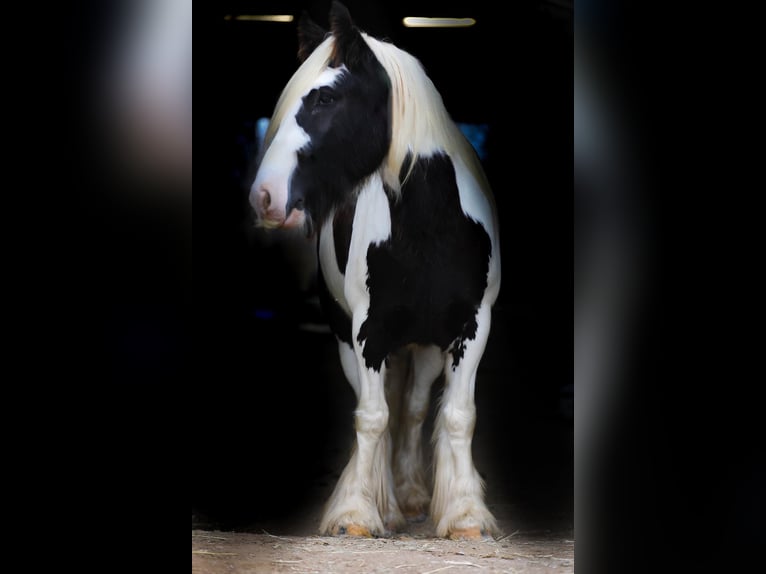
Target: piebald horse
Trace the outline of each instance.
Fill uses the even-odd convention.
[[[335,1],[331,7],[329,33],[305,17],[299,23],[300,65],[279,97],[266,135],[250,197],[260,225],[269,228],[304,226],[309,234],[317,232],[323,306],[337,340],[343,370],[357,397],[354,450],[325,508],[319,532],[332,535],[382,536],[430,513],[438,536],[471,540],[496,532],[496,522],[484,501],[484,484],[473,463],[471,447],[476,417],[474,394],[477,369],[490,331],[491,309],[500,288],[500,260],[497,216],[490,188],[475,152],[450,117],[437,90],[417,59],[390,43],[371,37],[354,26],[346,7]],[[427,414],[431,385],[443,372],[445,385],[434,429],[433,483],[429,484],[421,445],[422,425]]]

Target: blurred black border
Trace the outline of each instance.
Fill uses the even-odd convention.
[[[752,64],[754,33],[743,12],[652,3],[587,2],[576,5],[575,36],[601,71],[609,94],[630,119],[635,132],[628,134],[638,151],[637,176],[645,208],[644,245],[647,281],[625,371],[626,399],[614,416],[610,435],[598,448],[584,503],[597,512],[585,532],[577,532],[577,567],[585,571],[628,572],[708,570],[741,571],[757,562],[757,544],[764,532],[764,454],[758,431],[763,409],[754,380],[761,378],[750,324],[762,316],[762,279],[756,278],[754,215],[739,198],[753,176],[747,135],[757,114],[753,107],[763,90],[753,88]]]
[[[591,471],[591,495],[597,500],[595,522],[585,532],[577,532],[576,566],[581,572],[684,571],[691,569],[737,571],[760,560],[755,550],[762,539],[764,507],[764,461],[760,425],[763,407],[759,398],[762,303],[760,210],[750,203],[759,195],[759,158],[747,138],[758,139],[762,125],[761,92],[754,84],[758,76],[758,23],[744,9],[723,13],[714,8],[672,7],[660,2],[629,6],[625,3],[589,2],[575,6],[575,39],[583,37],[606,66],[614,91],[641,131],[635,135],[641,154],[640,170],[651,232],[647,239],[653,269],[624,376],[631,396]],[[167,535],[177,530],[178,510],[188,504],[185,486],[189,459],[187,408],[193,378],[180,377],[175,386],[134,392],[129,386],[114,386],[103,370],[110,345],[97,328],[112,309],[113,294],[92,283],[101,277],[98,252],[108,248],[109,233],[101,235],[112,206],[99,204],[98,166],[89,162],[88,125],[82,103],[90,82],[90,62],[99,58],[101,36],[108,34],[111,17],[99,3],[88,1],[43,32],[50,46],[69,45],[65,60],[73,84],[70,121],[73,146],[58,156],[62,175],[82,199],[61,242],[76,249],[65,266],[50,266],[70,280],[58,291],[72,308],[64,314],[78,329],[55,329],[73,338],[64,342],[65,370],[80,374],[66,417],[57,419],[77,454],[75,475],[95,472],[105,496],[95,500],[88,488],[76,487],[78,523],[108,526],[103,548],[110,549],[136,536],[155,545],[167,543]],[[215,64],[205,50],[213,19],[198,13],[195,29],[197,78],[215,77]],[[214,113],[199,98],[197,142],[215,131]],[[177,278],[160,279],[159,289],[171,289]],[[47,78],[38,81],[39,94],[50,90]],[[591,13],[584,29],[581,7]],[[85,408],[79,399],[97,402],[94,408]],[[198,158],[204,182],[204,152]],[[212,88],[201,82],[201,95]]]

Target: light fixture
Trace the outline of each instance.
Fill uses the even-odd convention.
[[[428,17],[414,17],[410,16],[403,19],[404,26],[409,27],[468,27],[474,25],[477,21],[473,18],[450,18]]]
[[[224,20],[250,21],[269,22],[273,22],[288,23],[294,20],[294,15],[225,15]]]

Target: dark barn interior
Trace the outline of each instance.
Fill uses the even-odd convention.
[[[342,375],[333,336],[321,329],[322,319],[312,302],[313,284],[300,285],[292,262],[278,246],[254,231],[254,217],[247,201],[258,119],[269,116],[284,85],[298,66],[296,23],[241,21],[224,17],[241,14],[298,14],[305,8],[318,24],[326,26],[330,1],[220,1],[203,28],[209,36],[196,50],[197,81],[207,84],[197,97],[197,160],[195,171],[198,204],[194,312],[192,428],[194,462],[191,480],[194,525],[222,529],[270,529],[288,533],[318,504],[341,472],[352,438],[354,395]],[[477,379],[478,418],[474,446],[477,467],[487,480],[489,505],[503,506],[512,526],[528,530],[570,530],[573,525],[573,425],[571,349],[572,45],[572,3],[560,0],[511,2],[506,5],[480,0],[446,6],[440,2],[346,0],[357,26],[375,36],[387,38],[419,58],[440,92],[455,121],[487,126],[484,165],[496,197],[501,227],[503,282],[493,313],[493,328]],[[404,16],[471,16],[477,23],[469,28],[441,29],[404,28]]]

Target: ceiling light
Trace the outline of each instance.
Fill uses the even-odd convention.
[[[473,25],[477,22],[474,18],[445,18],[423,17],[404,17],[403,22],[404,26],[409,27],[468,27]]]
[[[275,22],[288,23],[294,20],[294,15],[228,15],[223,18],[226,20],[251,21],[270,22]]]

